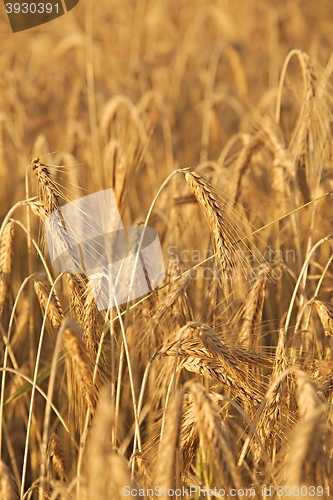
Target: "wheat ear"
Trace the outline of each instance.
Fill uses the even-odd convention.
[[[84,413],[84,407],[89,409],[94,414],[97,397],[97,388],[93,381],[93,367],[82,338],[82,332],[80,326],[73,320],[63,332],[63,339],[64,349],[67,355],[68,363],[68,368],[74,388],[74,394],[70,401],[73,404],[78,416],[79,424],[82,423],[82,417]]]
[[[221,269],[224,276],[229,277],[233,270],[235,270],[235,252],[234,243],[229,236],[230,232],[224,208],[225,204],[217,193],[209,179],[203,175],[191,169],[185,169],[185,178],[208,222],[211,234],[215,257],[217,264]]]
[[[52,467],[54,474],[55,475],[59,476],[60,480],[67,481],[69,469],[68,456],[66,452],[59,436],[54,432],[51,437],[49,443],[49,454],[51,459]]]
[[[62,308],[58,297],[54,288],[51,296],[47,313],[47,321],[48,330],[52,332],[52,329],[58,330],[62,321],[64,316]],[[37,297],[43,314],[45,312],[52,286],[47,280],[43,279],[38,279],[34,278],[34,286]]]
[[[14,222],[8,222],[5,227],[1,238],[0,247],[0,317],[1,317],[6,300],[7,300],[10,288],[10,280],[13,264],[14,233]]]

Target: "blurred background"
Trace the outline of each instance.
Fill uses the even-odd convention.
[[[332,52],[333,4],[328,0],[318,2],[290,0],[285,1],[169,0],[146,0],[98,1],[81,0],[78,6],[64,16],[39,27],[12,34],[3,3],[0,8],[0,217],[7,211],[12,202],[22,198],[25,168],[33,156],[60,151],[69,164],[96,165],[102,162],[100,127],[109,100],[117,95],[130,99],[133,104],[141,103],[149,115],[152,135],[149,148],[158,177],[164,178],[166,156],[162,129],[169,128],[173,159],[182,165],[199,163],[201,148],[200,140],[207,72],[216,64],[213,110],[211,114],[211,127],[207,158],[217,157],[226,141],[238,130],[243,116],[251,105],[266,105],[273,101],[283,61],[291,49],[302,49],[321,65],[326,65]],[[155,92],[155,100],[148,96],[151,91]]]

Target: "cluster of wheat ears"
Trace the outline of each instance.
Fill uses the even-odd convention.
[[[294,1],[272,3],[212,1],[150,2],[116,2],[85,2],[64,19],[64,31],[43,31],[2,36],[0,118],[0,325],[1,347],[0,456],[0,499],[86,500],[146,497],[191,498],[329,498],[333,493],[333,250],[333,143],[331,131],[333,96],[330,80],[333,62],[325,35],[325,18],[333,10],[326,5],[300,8]],[[45,223],[53,212],[74,199],[112,187],[124,226],[139,224],[157,229],[165,261],[165,281],[147,295],[100,312],[86,273],[55,272],[46,246]],[[310,50],[293,49],[288,18],[292,15],[301,45]],[[321,37],[311,38],[311,15],[324,28]],[[270,61],[265,75],[257,68],[260,60]]]

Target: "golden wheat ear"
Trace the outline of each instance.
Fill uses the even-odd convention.
[[[181,366],[191,372],[198,373],[203,376],[220,384],[223,389],[231,392],[232,396],[240,398],[240,399],[250,414],[254,411],[253,404],[259,404],[263,398],[263,394],[259,380],[254,374],[250,376],[247,372],[247,367],[242,362],[237,359],[237,351],[231,351],[219,338],[216,332],[208,326],[201,323],[190,322],[181,329],[178,334],[178,340],[163,348],[160,352],[160,354],[179,358],[181,361]]]
[[[185,179],[193,194],[208,223],[210,231],[215,263],[217,267],[216,273],[220,281],[220,285],[227,300],[233,295],[240,295],[243,299],[245,295],[244,284],[244,280],[251,271],[251,267],[245,258],[244,253],[240,245],[244,238],[238,236],[236,227],[237,223],[231,221],[230,217],[226,210],[226,203],[221,197],[212,183],[205,175],[189,167],[182,170],[185,175]]]
[[[221,269],[224,275],[229,276],[229,274],[235,266],[233,242],[229,237],[228,227],[224,210],[224,202],[216,193],[209,179],[203,175],[190,169],[185,169],[185,179],[193,193],[199,205],[207,219],[211,233],[214,250],[216,254],[216,262]]]
[[[59,477],[61,481],[65,482],[68,480],[69,466],[69,461],[67,453],[59,436],[54,432],[50,438],[48,447],[49,449],[49,454],[51,461],[52,469],[54,477]]]
[[[68,274],[66,278],[67,282],[71,307],[79,324],[80,324],[83,333],[82,337],[92,361],[95,362],[100,338],[100,332],[98,320],[99,315],[93,291],[84,281],[80,275]],[[104,351],[103,350],[102,355],[104,359]]]
[[[47,315],[47,320],[46,324],[49,332],[51,333],[60,328],[60,325],[64,317],[64,314],[57,294],[54,288],[51,294],[52,286],[48,280],[44,279],[40,279],[34,278],[34,286],[35,290],[40,306],[42,313]]]
[[[13,254],[15,238],[14,227],[14,222],[8,222],[5,227],[3,233],[0,244],[0,317],[1,317],[6,301],[9,297],[10,287],[10,281],[13,265]]]
[[[37,180],[38,184],[38,190],[40,198],[43,203],[46,216],[48,216],[54,211],[60,209],[60,198],[61,194],[58,187],[51,177],[48,167],[44,164],[39,161],[39,158],[36,158],[31,161],[32,170]]]
[[[69,321],[63,333],[63,345],[67,360],[67,368],[73,390],[73,397],[70,397],[70,403],[74,409],[75,414],[78,427],[81,427],[87,408],[93,414],[95,410],[97,398],[98,387],[93,381],[93,365],[82,338],[82,331],[79,325],[74,320]]]

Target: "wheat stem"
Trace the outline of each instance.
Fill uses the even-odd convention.
[[[29,443],[30,432],[32,420],[32,415],[35,392],[39,366],[44,335],[45,330],[48,311],[49,306],[52,298],[53,291],[55,288],[55,286],[65,273],[64,271],[57,277],[52,286],[51,289],[46,306],[41,329],[38,346],[35,364],[34,373],[30,403],[29,412],[26,435],[25,446],[24,450],[22,470],[21,487],[21,491],[20,493],[22,498],[24,492],[24,488],[27,470],[28,449]]]
[[[51,414],[51,406],[55,382],[58,358],[60,354],[62,344],[63,332],[66,327],[67,323],[65,320],[58,331],[55,348],[54,349],[50,375],[48,387],[47,400],[44,415],[44,420],[42,442],[41,453],[40,476],[39,500],[43,500],[44,496],[44,490],[46,470],[47,446],[50,422]]]
[[[14,319],[14,315],[17,307],[18,301],[25,286],[34,275],[32,275],[24,279],[23,283],[22,283],[15,299],[11,313],[7,334],[7,340],[4,354],[3,363],[4,373],[3,371],[1,386],[0,414],[0,459],[1,461],[2,447],[2,429],[3,413],[4,399],[5,393],[6,371],[8,355],[8,347],[11,339],[11,335],[12,327]]]

